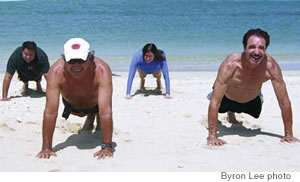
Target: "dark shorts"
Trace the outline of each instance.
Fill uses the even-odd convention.
[[[76,109],[72,108],[71,104],[67,102],[63,97],[62,99],[65,106],[62,116],[63,117],[66,119],[68,119],[69,115],[73,112],[74,113],[82,113],[87,114],[94,113],[98,113],[99,111],[98,105],[97,104],[94,108],[88,109]]]
[[[22,76],[23,75],[18,75],[18,79],[23,82],[34,81],[40,81],[42,79],[42,75],[41,73],[40,77],[36,78],[31,78],[29,79]]]
[[[224,95],[223,99],[222,99],[220,107],[218,112],[220,113],[224,113],[229,111],[239,113],[246,113],[250,115],[255,118],[258,118],[260,115],[262,108],[262,101],[260,97],[261,96],[258,96],[254,99],[250,101],[245,103],[241,103],[230,100]]]

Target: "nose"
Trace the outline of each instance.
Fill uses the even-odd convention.
[[[257,47],[254,51],[254,54],[259,54],[260,52],[258,48]]]

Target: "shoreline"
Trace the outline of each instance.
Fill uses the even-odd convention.
[[[227,55],[203,56],[186,57],[182,56],[172,57],[167,55],[167,63],[168,61],[169,72],[200,72],[213,71],[217,71],[220,65],[226,57]],[[113,72],[124,72],[128,71],[131,61],[131,56],[127,57],[125,56],[121,57],[105,56],[100,56],[96,54],[96,56],[100,58],[106,62],[110,67]],[[277,62],[283,71],[300,71],[300,55],[286,56],[277,55],[273,57]],[[0,74],[5,73],[6,69],[7,60],[0,59]],[[50,66],[55,63],[56,59],[52,59],[48,61],[50,62]]]

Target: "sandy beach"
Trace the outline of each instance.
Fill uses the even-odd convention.
[[[219,114],[220,123],[218,127],[220,137],[228,142],[225,146],[219,147],[206,146],[207,128],[207,112],[209,102],[206,97],[210,91],[216,76],[217,72],[170,72],[171,90],[172,99],[165,99],[163,93],[153,91],[156,85],[155,79],[151,76],[146,77],[146,91],[136,92],[139,86],[139,79],[136,75],[134,80],[132,90],[135,95],[132,100],[125,100],[125,93],[128,72],[114,72],[113,81],[113,117],[114,125],[113,140],[115,147],[114,158],[99,160],[93,158],[93,154],[100,149],[101,140],[100,133],[78,133],[85,119],[73,116],[66,120],[61,117],[63,106],[61,101],[53,141],[53,147],[56,152],[57,156],[49,159],[39,159],[34,156],[41,150],[42,142],[42,123],[45,104],[45,95],[34,92],[35,84],[30,82],[31,93],[27,96],[22,96],[22,83],[18,81],[16,73],[12,81],[9,92],[10,102],[0,102],[0,172],[16,172],[20,171],[33,172],[40,171],[44,172],[91,171],[160,172],[181,172],[242,171],[278,171],[297,172],[300,168],[300,143],[289,144],[280,142],[284,130],[279,106],[270,81],[263,86],[264,101],[263,108],[260,118],[256,120],[245,114],[240,114],[236,117],[241,123],[232,125],[226,121],[226,115]],[[300,111],[300,71],[283,71],[293,109],[294,127],[294,135],[300,139],[300,120],[297,116]],[[1,89],[4,74],[0,74],[1,80]],[[45,79],[42,84],[45,90]]]

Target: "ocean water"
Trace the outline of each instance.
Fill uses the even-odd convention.
[[[243,51],[242,37],[247,30],[253,28],[261,28],[267,31],[271,37],[271,42],[267,52],[273,56],[279,63],[283,70],[289,70],[300,69],[300,0],[151,0],[147,1],[139,0],[34,0],[16,1],[0,0],[0,72],[5,72],[7,60],[12,52],[26,40],[33,40],[48,54],[51,64],[58,59],[63,51],[63,43],[71,37],[81,37],[89,41],[97,56],[106,61],[111,67],[113,71],[127,71],[133,54],[147,43],[152,42],[166,53],[170,71],[187,71],[216,70],[229,53]]]

